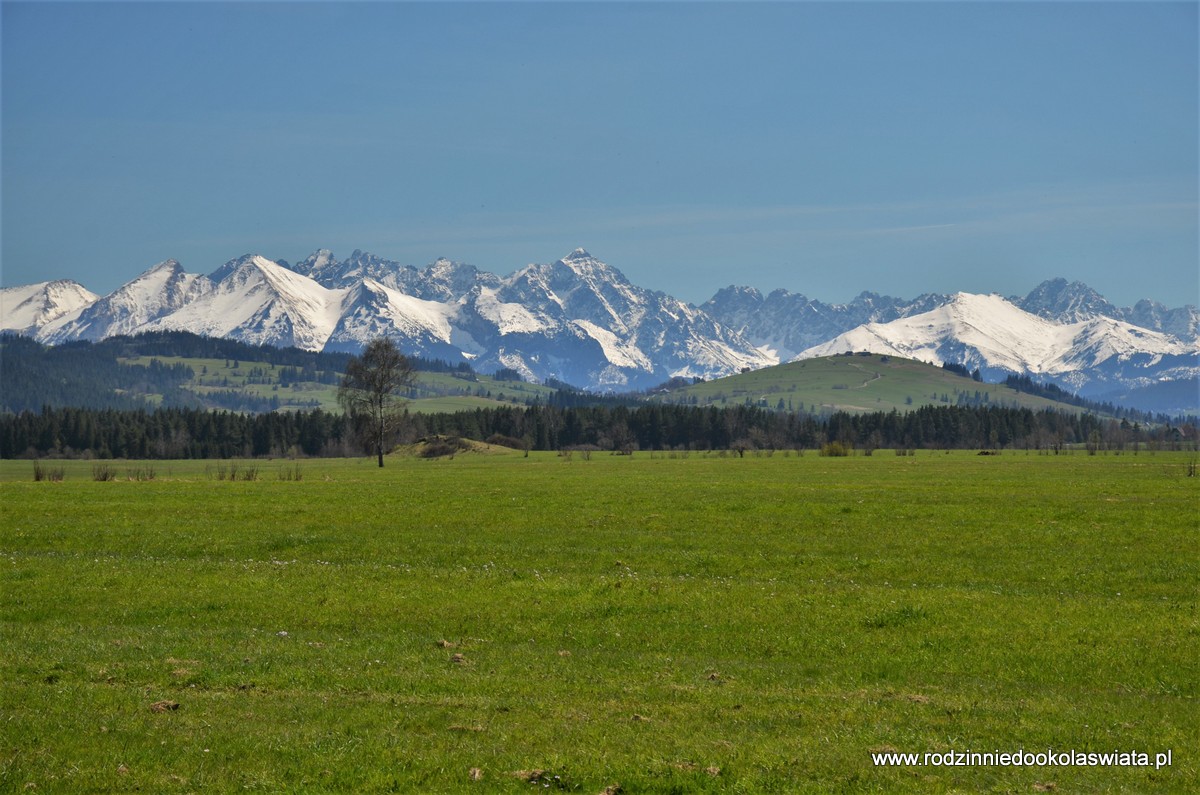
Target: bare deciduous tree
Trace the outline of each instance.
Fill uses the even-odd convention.
[[[364,435],[364,440],[377,453],[379,467],[384,467],[384,454],[390,438],[404,415],[404,399],[399,394],[414,381],[415,372],[409,359],[401,353],[393,340],[381,337],[368,343],[360,356],[351,358],[338,391],[338,401]]]

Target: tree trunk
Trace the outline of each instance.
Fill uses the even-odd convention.
[[[376,408],[377,436],[377,445],[378,465],[379,469],[384,467],[384,457],[385,423],[384,408],[382,398]]]

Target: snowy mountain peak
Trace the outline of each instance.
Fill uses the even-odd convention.
[[[33,334],[47,324],[76,312],[96,301],[100,297],[73,280],[56,280],[30,285],[11,287],[0,289],[0,331],[10,331],[22,334]]]
[[[1121,314],[1119,310],[1088,285],[1078,281],[1068,283],[1066,279],[1059,277],[1042,282],[1023,299],[1012,299],[1013,303],[1028,312],[1047,318],[1054,318],[1062,321],[1075,322],[1099,316],[1117,317]]]
[[[631,286],[630,282],[620,270],[597,258],[580,248],[546,268],[552,279],[581,279],[590,284],[597,285],[602,283]]]
[[[266,259],[256,254],[245,254],[241,256],[230,260],[207,276],[214,283],[220,283],[231,274],[248,265],[254,266],[256,260]]]
[[[113,335],[134,333],[146,324],[164,316],[209,292],[214,283],[206,277],[187,273],[178,261],[170,259],[155,265],[111,293],[72,313],[56,320],[39,329],[36,336],[42,341],[55,343],[76,339],[99,340]]]
[[[237,280],[241,283],[262,278],[276,280],[302,276],[265,257],[255,254],[249,254],[228,263],[216,272],[209,278],[215,283],[220,283],[232,279]],[[216,278],[219,273],[221,278]]]

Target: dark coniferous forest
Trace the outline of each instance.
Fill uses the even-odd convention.
[[[575,407],[539,405],[426,415],[409,415],[396,443],[437,436],[458,437],[541,450],[589,449],[628,453],[638,450],[732,450],[740,454],[756,450],[819,449],[835,443],[839,451],[879,449],[1021,449],[1059,452],[1069,447],[1086,447],[1090,451],[1156,448],[1173,449],[1197,443],[1197,428],[1192,423],[1146,427],[1126,421],[1106,420],[1089,414],[988,407],[927,406],[908,413],[834,414],[825,418],[774,412],[754,407],[706,408],[661,405]],[[345,416],[323,411],[252,414],[182,408],[153,410],[54,409],[0,415],[0,457],[203,458],[358,455],[364,452]]]

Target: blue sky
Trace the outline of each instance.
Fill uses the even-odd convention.
[[[699,303],[730,283],[842,302],[867,289],[906,297],[933,290],[1023,294],[1050,276],[1084,280],[1121,306],[1147,296],[1174,306],[1199,300],[1197,3],[257,3],[2,3],[2,200],[0,279],[5,286],[70,277],[103,294],[167,257],[201,273],[249,251],[294,261],[323,246],[344,257],[356,247],[418,267],[442,255],[502,274],[585,247],[636,282]]]

